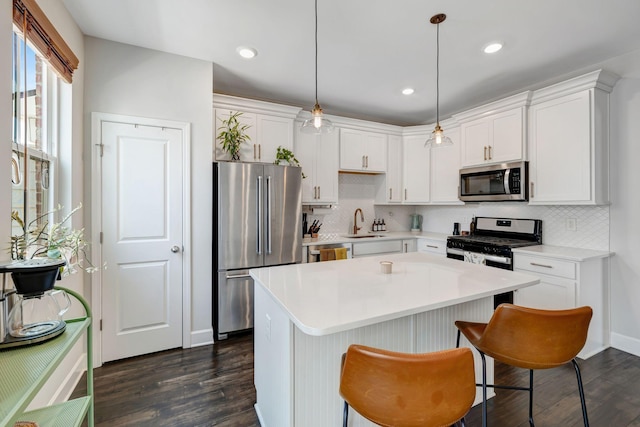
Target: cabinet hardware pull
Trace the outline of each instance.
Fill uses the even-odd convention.
[[[315,186],[313,187],[314,195],[314,200],[317,199],[317,187]]]
[[[393,196],[392,198],[392,188],[389,188],[389,200],[392,200]]]
[[[536,263],[530,262],[530,265],[540,267],[552,269],[553,267],[554,266],[547,265]]]
[[[261,144],[258,144],[258,159],[261,160]]]
[[[484,159],[486,162],[487,158],[487,146],[484,146]]]
[[[319,186],[317,187],[318,191],[318,197],[316,198],[320,199],[321,197],[321,187]]]
[[[491,153],[492,147],[490,146],[488,146],[488,157],[490,161],[492,159],[492,155]]]
[[[426,247],[431,248],[437,249],[439,248],[438,246],[430,245],[427,244]]]
[[[368,168],[368,156],[365,156],[365,160],[366,168]]]
[[[404,198],[406,202],[407,199],[407,190],[405,187],[404,194]]]
[[[534,184],[532,181],[530,184],[530,198],[534,198]]]
[[[253,144],[253,152],[254,160],[256,160],[256,144]]]
[[[408,251],[408,243],[404,243],[404,253],[407,253]]]
[[[362,168],[365,168],[365,157],[363,154],[362,158],[361,163]]]

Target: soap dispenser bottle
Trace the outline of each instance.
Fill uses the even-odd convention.
[[[473,235],[475,231],[475,217],[472,217],[471,223],[470,224],[469,231],[470,235]]]

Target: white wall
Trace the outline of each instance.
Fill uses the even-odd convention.
[[[640,193],[638,186],[640,178],[640,52],[624,57],[623,77],[616,85],[611,97],[612,117],[611,172],[611,250],[615,252],[611,264],[612,346],[640,356]]]
[[[192,345],[211,343],[213,339],[211,316],[212,308],[211,242],[212,230],[211,201],[213,124],[212,119],[212,63],[90,37],[85,37],[86,55],[85,102],[84,116],[86,123],[90,123],[90,113],[95,112],[111,113],[188,122],[192,125],[191,153],[192,189],[191,199],[192,247],[192,284],[185,284],[191,287],[192,298],[191,305],[192,312],[191,339]],[[90,130],[88,125],[85,130],[85,152],[91,152]],[[91,181],[90,158],[87,154],[85,161],[87,183]],[[86,206],[90,205],[90,195],[87,193]]]
[[[13,7],[12,2],[5,1],[0,3],[0,55],[3,59],[0,63],[0,107],[0,140],[5,142],[0,145],[0,180],[0,217],[0,239],[4,244],[8,241],[10,234],[11,194],[11,170],[10,166],[11,152],[11,146],[8,142],[12,137],[11,123],[12,119],[11,99],[12,87],[12,64],[10,59],[12,55],[12,13]],[[0,262],[10,259],[8,251],[0,250]]]

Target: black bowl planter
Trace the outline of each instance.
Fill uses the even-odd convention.
[[[63,260],[57,259],[31,259],[0,266],[0,273],[6,273],[10,272],[17,293],[22,295],[33,296],[40,295],[47,291],[53,289],[56,280],[60,279],[61,268],[67,263]]]

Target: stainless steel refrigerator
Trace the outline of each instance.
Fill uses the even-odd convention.
[[[213,299],[213,326],[217,339],[225,339],[229,333],[253,328],[253,280],[249,275],[250,268],[300,263],[302,258],[302,221],[301,168],[258,163],[214,162],[213,167],[214,232],[213,241],[214,286]]]

